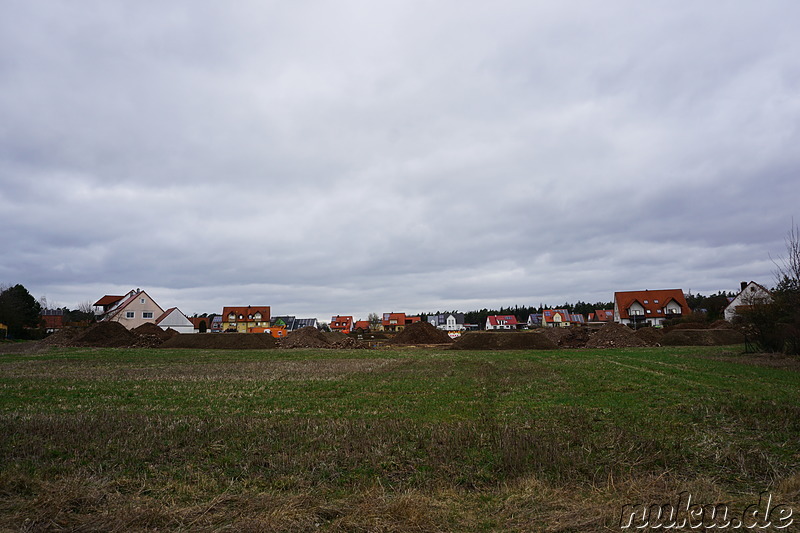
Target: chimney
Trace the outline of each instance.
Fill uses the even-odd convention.
[[[743,280],[740,284],[740,290],[743,291],[746,287],[748,283],[744,281]]]

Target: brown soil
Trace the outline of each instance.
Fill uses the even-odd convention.
[[[365,348],[367,346],[339,332],[323,332],[314,327],[310,326],[292,332],[280,342],[280,348],[317,348],[330,349],[353,348]]]
[[[557,327],[548,327],[537,330],[537,333],[545,336],[562,348],[584,348],[590,337],[589,329],[585,327],[569,327],[565,328]]]
[[[427,322],[420,321],[405,327],[403,330],[396,334],[388,344],[407,345],[451,344],[453,341],[446,332],[435,327]]]
[[[163,342],[179,333],[171,329],[164,330],[153,323],[145,323],[131,330],[133,332],[138,335],[148,335],[158,337]]]
[[[710,324],[710,329],[736,329],[736,327],[730,322],[721,319],[714,322]]]
[[[633,330],[626,326],[618,323],[608,323],[596,331],[590,338],[585,347],[594,349],[599,348],[636,347],[648,345],[646,342],[635,335]]]
[[[490,332],[469,332],[456,339],[451,349],[462,350],[530,350],[534,349],[538,350],[557,349],[558,345],[542,333],[534,332],[510,332],[506,333]]]
[[[638,329],[634,333],[634,335],[645,342],[649,346],[660,346],[664,336],[663,330],[659,328],[648,327]]]
[[[137,335],[118,322],[109,321],[111,322],[100,322],[91,326],[72,339],[70,346],[93,347],[130,347],[135,345],[138,339]]]
[[[263,333],[198,333],[194,334],[176,334],[159,346],[161,348],[180,348],[234,350],[261,349],[273,349],[277,347],[277,342],[271,335]]]
[[[717,346],[739,344],[744,343],[744,337],[742,333],[732,329],[679,329],[668,332],[662,340],[662,344],[666,346]]]

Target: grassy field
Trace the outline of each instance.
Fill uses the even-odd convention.
[[[699,503],[729,502],[734,509],[756,502],[761,491],[770,491],[776,501],[792,506],[800,524],[800,367],[798,360],[742,355],[740,347],[485,352],[459,352],[437,349],[210,351],[139,349],[60,349],[40,354],[0,354],[0,529],[34,531],[41,530],[432,531],[619,531],[620,509],[625,503],[665,503],[687,490]]]

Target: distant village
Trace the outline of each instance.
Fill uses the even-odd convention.
[[[510,330],[601,325],[614,322],[635,327],[662,327],[667,320],[681,319],[695,313],[703,313],[703,309],[691,309],[687,302],[687,296],[682,289],[669,289],[624,291],[614,292],[613,308],[597,309],[587,314],[571,312],[565,308],[544,309],[523,317],[512,314],[492,314],[480,323],[466,323],[465,313],[457,312],[411,315],[401,312],[389,312],[357,318],[351,315],[333,315],[328,323],[320,322],[316,317],[304,318],[287,315],[272,315],[270,305],[225,306],[220,313],[189,317],[176,307],[163,307],[143,289],[136,288],[123,295],[105,295],[93,304],[94,321],[116,321],[130,330],[151,322],[164,330],[170,329],[181,334],[259,333],[281,338],[296,330],[309,327],[347,333],[363,334],[381,332],[396,333],[417,322],[426,321],[454,338],[469,330]],[[760,284],[751,281],[741,283],[738,293],[725,297],[724,320],[732,321],[740,311],[756,302],[769,302],[771,293]],[[64,312],[59,309],[43,309],[41,320],[49,333],[65,327]]]

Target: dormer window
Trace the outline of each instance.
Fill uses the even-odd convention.
[[[648,304],[650,302],[648,300],[644,300],[644,304]]]
[[[659,300],[655,299],[654,298],[654,303],[658,304],[659,302]]]

